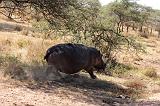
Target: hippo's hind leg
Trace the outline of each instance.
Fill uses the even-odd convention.
[[[88,68],[90,69],[86,69],[86,70],[89,74],[92,79],[96,79],[97,77],[94,75],[93,70],[94,72],[94,68]]]
[[[97,78],[94,74],[93,71],[89,71],[88,73],[89,73],[92,79],[96,79]]]

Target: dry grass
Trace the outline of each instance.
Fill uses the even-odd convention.
[[[9,39],[5,39],[7,40],[3,40],[1,43],[2,45],[11,46],[12,44],[11,40]]]
[[[136,69],[137,71],[137,68],[130,64],[117,63],[115,66],[110,68],[110,72],[111,72],[113,76],[118,77],[124,77],[129,75],[130,73],[135,72]]]
[[[30,78],[33,80],[37,81],[38,80],[45,80],[43,79],[47,77],[44,74],[45,69],[46,71],[46,66],[44,66],[46,63],[43,58],[44,58],[45,53],[48,48],[58,42],[59,41],[51,40],[45,40],[38,38],[30,37],[26,37],[19,35],[14,36],[10,36],[10,33],[4,37],[0,37],[0,51],[1,55],[0,56],[0,69],[4,71],[4,75],[9,77],[12,78],[20,80],[27,80]],[[60,39],[59,42],[61,42]]]
[[[14,28],[15,31],[22,31],[23,27],[19,25],[16,25]]]
[[[125,82],[125,85],[128,87],[133,88],[131,89],[142,90],[144,87],[145,89],[145,85],[144,82],[143,82],[140,80],[134,79],[136,80],[130,80]]]
[[[47,42],[46,44],[46,41],[41,41],[43,42],[35,42],[31,45],[28,47],[28,51],[31,51],[29,52],[28,52],[27,57],[28,61],[29,59],[31,63],[36,64],[44,64],[45,63],[44,59],[44,55],[45,55],[47,49],[52,45],[53,45],[52,42]]]
[[[19,80],[25,80],[27,78],[26,73],[24,70],[23,66],[21,64],[17,64],[11,63],[13,64],[9,64],[9,66],[5,69],[4,76],[9,75],[11,78]]]
[[[156,70],[154,68],[150,68],[144,71],[144,75],[146,75],[148,77],[153,78],[157,78],[158,75],[157,74]]]
[[[27,28],[23,28],[21,32],[22,35],[28,36],[29,34],[29,30]]]
[[[157,82],[156,80],[156,83],[159,87],[160,85],[160,80],[159,78]]]
[[[17,42],[18,47],[21,48],[25,48],[30,45],[31,45],[31,41],[29,40],[22,39],[18,39]]]
[[[26,74],[23,67],[25,65],[23,64],[19,61],[17,57],[9,55],[5,55],[7,56],[0,56],[0,65],[1,63],[0,69],[3,69],[4,71],[3,70],[4,76],[8,76],[15,79],[20,80],[22,80],[26,78],[26,75],[24,74]]]

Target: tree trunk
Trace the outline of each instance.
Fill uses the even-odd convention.
[[[118,25],[117,29],[117,33],[120,33],[121,31],[121,29]]]
[[[140,27],[139,31],[142,32],[143,30],[143,26],[140,26]]]
[[[120,22],[118,22],[117,25],[117,33],[120,33],[120,29],[121,31],[120,26]]]
[[[135,24],[133,22],[132,30],[135,30]]]
[[[121,29],[122,33],[124,31],[124,27],[122,23],[122,31]]]
[[[152,35],[152,29],[151,27],[150,35]]]
[[[129,31],[129,27],[127,25],[127,33]]]

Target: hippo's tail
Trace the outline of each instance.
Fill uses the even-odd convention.
[[[49,55],[47,54],[44,56],[44,60],[48,61],[48,59]]]
[[[51,53],[48,51],[47,51],[45,56],[44,57],[44,61],[45,59],[48,63],[48,58]]]

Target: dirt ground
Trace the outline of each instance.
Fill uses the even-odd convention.
[[[76,81],[74,79],[73,83],[72,81],[68,82],[51,82],[45,83],[31,84],[26,84],[16,81],[9,79],[4,78],[2,79],[1,77],[0,84],[0,104],[4,106],[112,106],[110,105],[117,106],[121,106],[119,105],[126,106],[158,106],[160,105],[159,98],[159,93],[155,93],[155,94],[150,96],[149,99],[145,99],[137,101],[132,100],[129,98],[119,98],[116,93],[117,92],[123,92],[120,94],[124,95],[127,91],[119,86],[110,82],[94,81],[87,79],[88,80],[86,83],[86,77],[84,81],[82,77],[81,81],[84,83],[80,83],[77,78]],[[97,83],[102,83],[100,84],[96,84]],[[95,86],[94,85],[95,82]]]

